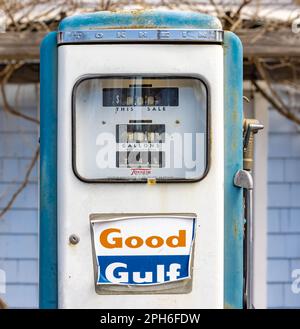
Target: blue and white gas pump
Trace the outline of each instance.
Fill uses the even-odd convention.
[[[186,12],[145,11],[141,12],[104,12],[74,16],[64,19],[60,24],[58,30],[47,35],[41,44],[41,172],[40,209],[40,307],[48,308],[242,308],[247,291],[244,250],[244,199],[251,200],[249,193],[243,198],[243,189],[251,185],[251,176],[243,168],[242,45],[235,34],[223,30],[219,21],[211,16]],[[252,143],[253,130],[258,129],[254,122],[246,139]]]

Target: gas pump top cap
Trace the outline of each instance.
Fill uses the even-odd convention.
[[[199,43],[223,43],[223,32],[221,23],[216,17],[200,13],[179,11],[166,11],[148,10],[146,11],[134,11],[114,12],[106,11],[76,15],[63,19],[59,25],[58,32],[58,44],[94,43],[141,42],[176,42]]]

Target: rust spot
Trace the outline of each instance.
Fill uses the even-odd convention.
[[[133,15],[136,15],[137,16],[146,12],[149,12],[149,10],[141,9],[137,9],[135,10],[127,11]]]
[[[232,117],[231,115],[232,119],[232,121],[236,122],[237,121],[239,117],[237,111],[234,110],[232,113]]]
[[[235,240],[239,239],[238,238],[238,232],[239,232],[237,223],[235,221],[233,228],[233,235]]]
[[[237,147],[238,144],[234,141],[232,141],[231,146],[232,151],[236,151]]]
[[[223,46],[224,52],[225,57],[226,56],[226,52],[227,53],[229,49],[229,45],[226,43],[225,42]]]
[[[93,30],[112,30],[129,29],[148,29],[157,28],[157,26],[148,24],[146,26],[145,24],[143,25],[131,24],[133,25],[119,26],[114,26],[108,27],[110,26],[100,27],[94,27],[94,26],[89,29]],[[167,27],[163,27],[161,28],[165,28]]]
[[[148,29],[157,28],[158,26],[154,24],[150,20],[146,23],[144,14],[147,13],[151,12],[151,8],[150,10],[145,8],[145,9],[128,10],[124,10],[118,8],[109,10],[109,14],[115,15],[116,14],[132,15],[132,24],[123,26],[122,25],[118,26],[107,26],[103,27],[103,26],[96,27],[94,26],[89,29],[95,30],[100,29],[114,30],[115,28],[116,30],[121,29],[139,29],[143,28]],[[168,28],[168,26],[159,26],[159,28]]]
[[[110,10],[106,12],[113,14],[117,13],[122,14],[128,14],[137,15],[141,14],[145,12],[147,12],[147,10],[145,9],[139,9],[125,10],[121,8],[120,8],[116,7],[118,8],[114,8],[108,9]]]
[[[225,302],[224,304],[224,308],[227,309],[234,309],[237,307],[235,307],[230,304]]]

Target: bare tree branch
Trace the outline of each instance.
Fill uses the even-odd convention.
[[[30,175],[37,161],[39,156],[40,150],[39,146],[38,146],[33,157],[29,166],[26,171],[25,176],[23,181],[18,188],[13,194],[9,201],[8,201],[6,205],[0,212],[0,219],[2,219],[4,214],[8,211],[9,211],[12,205],[15,201],[19,194],[24,190],[27,185],[29,181]]]
[[[8,64],[4,70],[5,72],[0,84],[0,88],[3,100],[3,107],[5,111],[13,115],[38,124],[39,124],[39,120],[36,119],[18,111],[11,106],[8,102],[5,89],[5,86],[14,71],[23,65],[24,64],[18,63],[20,64]]]
[[[220,9],[217,4],[216,4],[214,0],[209,0],[209,1],[213,7],[214,7],[217,14],[217,16],[220,16],[218,17],[222,16],[221,10]]]
[[[286,118],[296,123],[296,124],[300,124],[300,118],[299,118],[289,111],[284,107],[283,107],[270,95],[262,88],[259,85],[254,79],[252,82],[255,87],[268,102],[282,115]]]
[[[7,308],[7,304],[0,298],[0,309],[6,309]]]
[[[253,60],[258,71],[261,77],[262,77],[266,84],[273,98],[272,103],[271,103],[282,115],[298,124],[300,124],[300,118],[293,114],[285,104],[272,85],[271,80],[267,72],[264,68],[260,60],[258,59],[253,59]],[[265,97],[266,97],[261,90],[260,89],[261,94]],[[269,96],[269,101],[271,101],[271,99]],[[255,87],[258,87],[257,83]]]

